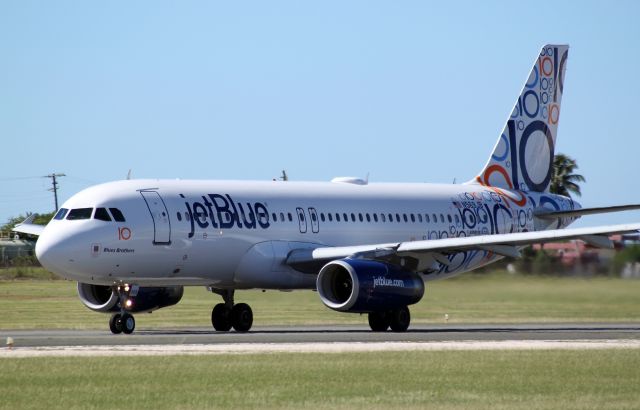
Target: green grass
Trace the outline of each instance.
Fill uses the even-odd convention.
[[[449,314],[449,323],[605,322],[640,322],[640,281],[604,278],[589,279],[533,277],[495,273],[487,275],[466,275],[458,278],[428,283],[423,301],[411,307],[413,323],[444,323],[444,315]],[[56,328],[105,329],[108,317],[88,310],[78,299],[74,282],[62,280],[51,281],[39,280],[0,280],[0,329]],[[323,306],[316,292],[309,291],[281,292],[277,291],[238,291],[235,300],[248,303],[254,308],[254,325],[349,324],[366,324],[366,318],[359,315],[338,313]],[[178,305],[156,311],[151,314],[140,314],[136,316],[138,329],[165,327],[209,327],[211,307],[222,299],[201,287],[185,288],[184,298]]]
[[[640,350],[556,351],[464,351],[327,354],[287,354],[95,358],[37,358],[0,360],[0,409],[54,408],[75,409],[130,408],[135,409],[242,408],[254,409],[273,408],[312,409],[340,408],[361,409],[416,408],[471,409],[610,409],[639,408]]]
[[[41,267],[31,266],[14,266],[10,267],[0,268],[0,280],[28,279],[45,280],[57,280],[61,278]]]

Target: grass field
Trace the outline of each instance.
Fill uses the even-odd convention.
[[[285,354],[103,358],[40,358],[0,360],[0,409],[52,408],[81,409],[122,408],[143,409],[240,408],[258,409],[269,408],[313,409],[332,408],[367,409],[414,408],[475,409],[609,409],[640,408],[640,371],[640,350],[603,350],[599,351],[465,351],[328,354]]]
[[[449,323],[586,322],[640,322],[640,281],[604,278],[588,279],[519,276],[498,272],[486,275],[471,274],[452,279],[428,283],[424,299],[411,307],[413,323],[443,323],[445,314],[449,314]],[[104,329],[109,316],[92,312],[82,305],[77,296],[74,282],[62,280],[1,280],[0,285],[0,329],[57,328]],[[359,315],[336,313],[323,306],[316,292],[308,291],[281,292],[277,291],[238,291],[235,300],[249,303],[254,308],[254,325],[325,324],[366,324],[366,318]],[[209,293],[202,287],[185,288],[185,296],[178,305],[148,314],[137,314],[137,328],[141,328],[210,326],[210,312],[213,305],[221,300],[219,296]]]

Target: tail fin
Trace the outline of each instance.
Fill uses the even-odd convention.
[[[549,188],[553,164],[554,150],[564,83],[564,75],[568,53],[568,45],[544,45],[519,96],[487,164],[477,177],[471,182],[494,187],[526,191],[547,192]]]

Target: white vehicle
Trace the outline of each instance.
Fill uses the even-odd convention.
[[[601,246],[611,246],[608,234],[638,231],[640,224],[563,229],[582,215],[640,208],[636,205],[585,209],[570,198],[551,194],[549,190],[568,50],[566,45],[544,45],[486,165],[472,181],[457,185],[410,183],[375,184],[358,178],[336,178],[330,182],[127,180],[92,186],[68,199],[46,227],[33,225],[28,219],[15,230],[39,235],[35,252],[43,267],[78,284],[79,298],[93,311],[113,313],[109,324],[113,333],[131,333],[136,326],[132,313],[148,311],[179,303],[185,286],[204,286],[224,299],[212,309],[212,324],[217,331],[249,331],[254,318],[249,305],[233,301],[236,289],[316,289],[324,305],[339,312],[367,313],[373,331],[405,331],[411,322],[408,306],[422,299],[425,281],[450,277],[488,264],[506,256],[518,256],[521,247],[534,243],[576,238]]]

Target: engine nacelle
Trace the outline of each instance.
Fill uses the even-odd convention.
[[[321,269],[317,279],[317,289],[323,303],[328,307],[335,310],[345,312],[364,313],[394,309],[413,304],[421,300],[424,293],[424,283],[418,274],[404,271],[397,267],[381,262],[357,259],[343,259],[330,262]]]
[[[174,287],[141,287],[137,289],[137,293],[129,298],[131,302],[130,306],[125,306],[125,310],[132,313],[141,312],[149,312],[161,308],[177,304],[181,299],[183,295],[183,286],[176,286]],[[115,312],[120,311],[119,299],[117,294],[111,286],[86,284],[78,282],[77,287],[79,297],[83,304],[93,311],[102,312]]]

